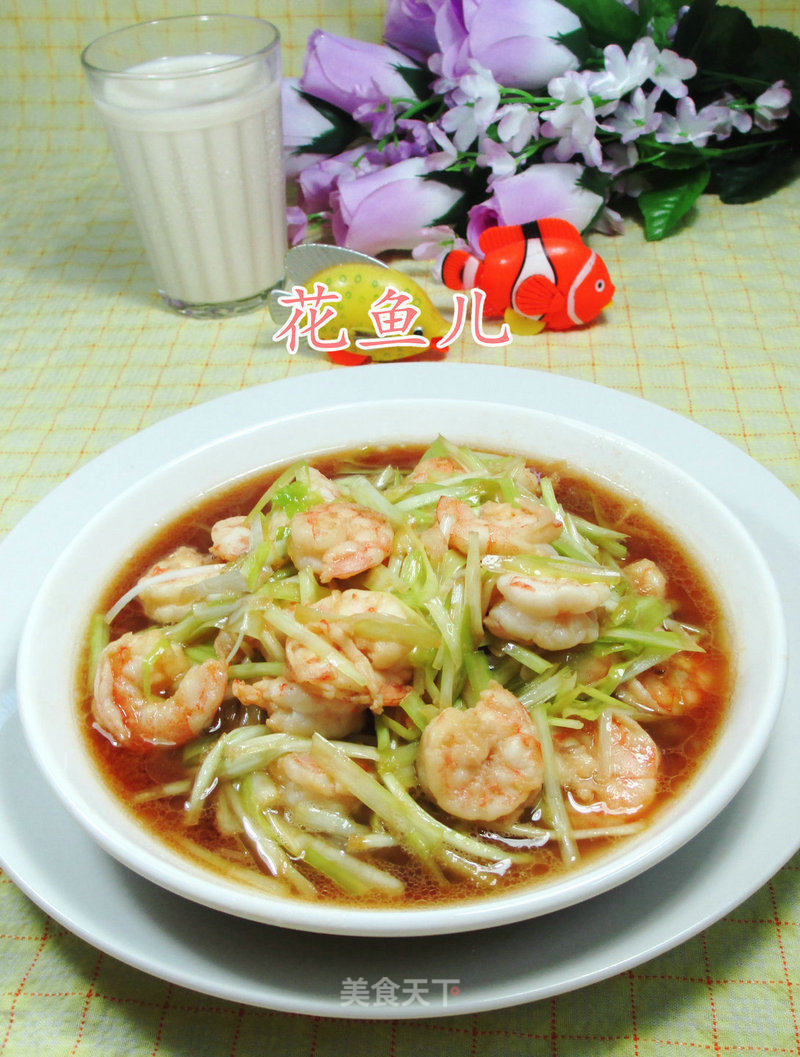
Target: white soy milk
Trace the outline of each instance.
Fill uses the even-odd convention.
[[[170,299],[193,305],[224,304],[251,298],[273,286],[282,276],[286,242],[285,195],[282,155],[280,80],[262,63],[245,62],[209,73],[209,67],[237,61],[236,56],[207,54],[165,58],[137,65],[125,72],[137,77],[107,80],[97,101],[122,175],[160,292]]]

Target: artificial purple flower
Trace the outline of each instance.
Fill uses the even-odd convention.
[[[437,124],[430,124],[430,130],[433,141],[441,150],[430,153],[425,159],[425,167],[427,172],[439,171],[448,167],[458,160],[458,150],[442,129]]]
[[[636,88],[631,97],[630,102],[622,102],[618,104],[613,115],[599,126],[604,130],[617,133],[620,137],[621,143],[627,145],[642,135],[654,132],[661,123],[663,115],[654,109],[661,95],[661,89],[655,89],[646,97],[642,88]]]
[[[608,45],[604,50],[604,70],[591,75],[590,86],[592,93],[606,100],[616,100],[644,84],[655,73],[658,53],[646,45],[653,44],[649,37],[634,43],[627,57],[620,45],[614,44]]]
[[[537,113],[524,104],[515,103],[503,106],[496,114],[497,121],[497,133],[500,141],[505,144],[512,153],[518,154],[531,142],[537,139],[539,135],[539,118]]]
[[[299,94],[299,81],[295,78],[283,78],[281,89],[285,173],[287,177],[294,177],[304,168],[324,158],[325,154],[307,153],[294,154],[297,149],[308,145],[319,136],[329,132],[333,126],[322,114]]]
[[[461,192],[432,179],[421,179],[426,171],[423,158],[412,158],[341,184],[331,197],[333,233],[336,243],[371,255],[387,249],[410,249],[426,239],[425,232],[452,208],[461,196]]]
[[[437,225],[422,230],[421,234],[426,240],[414,247],[412,253],[413,259],[424,260],[436,259],[442,256],[453,249],[467,249],[467,243],[462,239],[456,236],[452,228],[445,225]]]
[[[592,224],[592,229],[606,235],[619,235],[624,234],[625,226],[621,213],[605,205],[595,218]]]
[[[305,237],[307,231],[308,219],[304,211],[296,206],[288,206],[286,210],[287,230],[288,241],[292,247],[302,242]]]
[[[440,119],[441,126],[446,132],[453,133],[453,142],[458,150],[466,151],[478,136],[485,132],[495,120],[500,100],[500,89],[492,74],[473,60],[470,61],[471,71],[459,78],[457,87],[452,94],[454,104]]]
[[[477,249],[479,236],[484,229],[495,224],[507,225],[524,223],[548,217],[560,217],[569,221],[580,231],[587,227],[604,203],[602,197],[578,185],[584,169],[580,164],[542,163],[531,166],[523,172],[492,180],[492,198],[470,210],[467,236],[471,245]]]
[[[659,52],[651,38],[645,38],[638,43],[644,44],[656,58],[655,69],[650,79],[656,87],[661,88],[674,98],[679,99],[684,98],[688,93],[688,88],[683,82],[695,76],[697,72],[696,64],[692,60],[683,58],[673,51],[666,49]]]
[[[563,76],[551,80],[548,86],[548,93],[560,103],[556,108],[540,113],[544,121],[541,127],[542,134],[558,139],[549,151],[557,161],[565,162],[579,152],[587,165],[598,166],[602,158],[600,143],[595,137],[597,126],[594,104],[589,91],[588,81],[590,75],[569,70]]]
[[[331,193],[336,190],[339,184],[369,173],[384,166],[374,162],[365,151],[365,147],[355,147],[336,155],[325,158],[309,166],[300,173],[298,179],[299,189],[302,206],[310,213],[324,212],[329,210],[330,206],[329,202]],[[369,152],[376,155],[380,152]]]
[[[399,118],[396,123],[397,128],[404,134],[406,142],[412,144],[414,149],[409,156],[417,155],[422,156],[430,150],[434,142],[431,130],[432,126],[427,122],[414,118]]]
[[[395,98],[415,100],[417,97],[403,76],[395,67],[409,66],[408,59],[393,48],[337,36],[318,29],[313,31],[308,40],[301,85],[303,90],[340,108],[353,115],[361,107],[367,106],[373,110],[381,104]]]
[[[655,135],[657,141],[674,144],[692,144],[698,147],[704,147],[719,125],[727,120],[726,108],[715,105],[705,106],[698,113],[694,102],[690,97],[679,99],[675,116],[664,114],[661,124]]]
[[[495,178],[511,175],[516,171],[517,165],[515,160],[505,147],[488,136],[482,136],[479,140],[479,152],[476,159],[478,166],[489,169]]]
[[[581,28],[578,17],[555,0],[505,0],[501,5],[495,0],[463,0],[463,23],[468,53],[472,58],[491,71],[498,82],[504,86],[530,89],[541,88],[554,77],[578,67],[578,59],[569,49],[557,42],[555,38]],[[439,43],[442,48],[447,42],[440,38]],[[437,19],[437,37],[441,20]],[[453,24],[452,18],[448,24],[450,29]]]
[[[736,98],[726,91],[721,98],[713,103],[721,109],[721,114],[714,131],[714,135],[717,140],[726,140],[734,130],[743,133],[749,132],[753,124],[753,120],[750,114],[739,105],[730,105],[737,103]]]
[[[607,173],[613,177],[634,167],[639,159],[639,154],[637,149],[632,143],[627,145],[617,142],[612,142],[604,145],[604,157],[599,167],[600,171]]]
[[[777,122],[786,118],[789,112],[789,106],[792,97],[783,80],[779,80],[755,99],[754,119],[757,126],[765,131],[773,131],[777,126]]]
[[[385,19],[384,40],[390,45],[419,62],[423,62],[438,49],[434,26],[434,11],[430,3],[425,0],[389,0]]]

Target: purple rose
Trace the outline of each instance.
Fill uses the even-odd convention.
[[[281,87],[282,114],[285,172],[287,177],[296,176],[302,169],[326,156],[310,152],[298,154],[294,152],[299,148],[308,146],[314,139],[330,131],[332,124],[299,94],[299,81],[295,78],[284,78]]]
[[[504,0],[501,6],[495,0],[429,0],[436,9],[435,26],[438,45],[442,54],[441,65],[444,76],[457,78],[468,72],[468,59],[473,59],[491,71],[498,83],[507,87],[540,88],[553,78],[579,66],[578,60],[573,52],[553,39],[580,28],[579,18],[556,0]]]
[[[350,181],[341,182],[331,197],[333,234],[336,243],[372,255],[388,249],[411,249],[427,238],[427,230],[452,208],[461,196],[460,192],[434,180],[421,179],[425,172],[424,159],[411,158]]]
[[[437,48],[437,41],[434,29],[434,11],[428,0],[389,0],[385,21],[384,38],[386,42],[417,61],[424,62]]]
[[[498,224],[505,225],[521,224],[549,217],[558,217],[568,220],[580,231],[587,227],[605,202],[602,197],[580,186],[578,181],[583,172],[583,166],[570,163],[539,163],[518,174],[495,179],[492,184],[492,197],[485,202],[472,208],[469,213],[468,236],[470,244],[477,248],[479,236],[485,228]]]
[[[408,58],[391,47],[346,38],[315,30],[308,39],[301,85],[303,90],[352,114],[359,110],[362,115],[371,105],[374,110],[393,98],[417,98],[408,83],[395,67],[409,66]]]

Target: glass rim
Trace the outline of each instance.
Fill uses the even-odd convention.
[[[208,73],[236,68],[249,63],[254,59],[271,51],[280,43],[280,32],[274,24],[255,16],[218,13],[210,14],[188,14],[147,20],[110,31],[96,38],[84,47],[80,56],[81,63],[86,72],[105,76],[131,80],[153,80],[189,78]],[[271,39],[264,45],[246,54],[224,62],[219,62],[182,72],[164,73],[158,71],[134,72],[127,70],[115,70],[95,64],[87,57],[90,50],[115,37],[151,26],[191,21],[198,22],[224,21],[242,24],[249,23],[267,27],[272,33]]]

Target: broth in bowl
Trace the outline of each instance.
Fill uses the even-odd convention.
[[[703,576],[674,540],[636,505],[559,464],[530,466],[521,456],[472,451],[440,439],[430,448],[392,448],[305,462],[214,494],[147,543],[111,585],[91,628],[79,694],[89,745],[110,786],[147,826],[170,844],[237,880],[285,896],[360,905],[424,905],[468,899],[552,878],[640,834],[695,773],[720,724],[732,680],[721,610]]]

